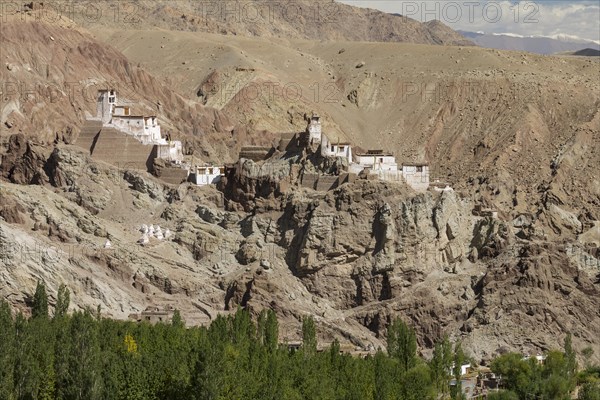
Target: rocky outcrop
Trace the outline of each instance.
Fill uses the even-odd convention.
[[[51,151],[50,148],[35,144],[29,140],[22,134],[16,134],[9,137],[7,152],[2,155],[2,161],[0,164],[0,172],[2,177],[18,184],[42,184],[48,181],[44,169],[44,165]]]
[[[469,255],[471,260],[472,261],[483,258],[492,258],[497,256],[507,245],[508,235],[509,233],[506,224],[490,217],[486,217],[477,223],[474,228],[473,234],[473,238],[471,242],[471,251]]]
[[[124,180],[131,184],[131,188],[136,191],[144,194],[148,194],[152,199],[159,201],[164,201],[165,199],[164,194],[163,196],[164,187],[157,182],[149,176],[143,176],[146,174],[135,171],[126,170],[123,176]]]
[[[25,210],[23,206],[17,201],[13,198],[1,192],[0,193],[0,217],[6,222],[12,224],[23,224],[25,221]]]

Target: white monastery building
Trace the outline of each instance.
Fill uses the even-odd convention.
[[[398,181],[403,180],[416,191],[426,191],[429,187],[429,165],[426,163],[404,163],[400,169],[393,154],[384,152],[383,150],[368,150],[366,153],[353,155],[352,151],[352,147],[350,143],[332,142],[326,135],[322,133],[322,129],[319,115],[313,113],[308,122],[306,133],[309,145],[320,145],[320,152],[323,157],[341,157],[347,159],[348,163],[348,172],[358,174],[364,171],[377,175],[379,179],[389,181]],[[448,188],[444,187],[441,189],[451,190],[448,185]]]
[[[170,138],[163,138],[157,116],[131,115],[131,111],[130,107],[117,104],[117,92],[113,89],[108,90],[100,90],[98,94],[97,103],[97,118],[101,120],[104,126],[114,128],[128,135],[132,136],[145,145],[153,145],[157,146],[157,157],[169,161],[179,164],[183,161],[182,143],[179,141],[171,141]]]
[[[309,136],[309,144],[321,144],[321,135],[322,137],[320,118],[317,114],[313,113],[312,117],[310,119],[307,129]]]
[[[369,167],[373,171],[398,171],[398,165],[393,154],[386,153],[382,150],[369,150],[364,154],[357,154],[355,158],[356,163],[363,167]]]
[[[321,148],[321,155],[329,157],[341,157],[347,159],[350,164],[352,161],[352,151],[350,143],[331,143],[326,135],[322,135]]]
[[[308,141],[310,145],[316,145],[320,144],[320,151],[322,156],[329,157],[341,157],[347,159],[348,163],[352,163],[352,151],[351,144],[346,142],[342,143],[338,142],[337,143],[331,142],[327,136],[322,133],[320,118],[317,114],[313,113],[310,119],[305,133],[308,135]]]
[[[349,168],[349,172],[358,173],[365,171],[371,174],[377,175],[380,180],[399,182],[402,178],[398,169],[398,165],[394,156],[390,153],[386,153],[382,150],[368,150],[365,154],[355,154],[355,163],[352,163]]]

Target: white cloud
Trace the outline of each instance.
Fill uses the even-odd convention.
[[[389,1],[381,0],[339,0],[340,2],[356,6],[373,8],[392,13],[397,13],[423,22],[435,19],[440,20],[454,29],[471,31],[475,32],[498,33],[508,32],[525,36],[573,36],[600,42],[600,3],[596,1],[513,1],[501,0],[497,1],[485,0],[476,1],[470,0],[448,1],[434,0],[416,1],[394,0]]]

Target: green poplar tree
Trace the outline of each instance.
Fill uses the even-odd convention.
[[[314,355],[317,349],[316,328],[314,320],[312,316],[303,316],[302,327],[303,343],[302,347],[305,354],[310,355]]]
[[[380,350],[379,350],[374,357],[372,367],[374,370],[374,400],[394,400],[398,398],[396,383],[397,383],[394,377],[397,361],[388,357]]]
[[[388,335],[387,339],[388,349],[388,354],[392,357],[398,359],[400,363],[400,368],[403,373],[414,367],[416,364],[417,357],[416,352],[417,350],[416,335],[413,329],[403,322],[400,318],[396,318],[388,328]]]
[[[264,309],[259,313],[259,315],[257,319],[257,337],[260,344],[265,345],[265,335],[266,327],[267,311],[268,310]]]
[[[179,310],[175,310],[173,316],[172,315],[172,320],[171,322],[173,327],[180,328],[185,328],[185,322],[182,318]]]
[[[442,357],[443,369],[447,376],[446,384],[443,387],[442,393],[447,394],[449,390],[449,381],[448,376],[451,375],[452,371],[451,372],[453,361],[454,356],[453,352],[452,345],[447,335],[446,335],[442,342]]]
[[[66,316],[69,307],[70,301],[70,294],[68,288],[62,283],[58,289],[57,300],[55,308],[54,318],[60,318]]]
[[[279,333],[277,317],[274,311],[269,309],[267,313],[265,324],[265,333],[264,331],[265,344],[269,351],[273,352],[277,350],[279,341]]]
[[[429,362],[432,380],[435,386],[437,394],[441,393],[445,393],[446,389],[448,386],[448,375],[449,367],[445,365],[444,358],[444,353],[443,342],[439,341],[435,343],[432,360]]]
[[[15,338],[14,336],[15,328],[9,303],[4,300],[0,300],[0,399],[10,399],[14,398],[14,376],[15,354]]]
[[[575,386],[575,376],[578,368],[576,358],[576,354],[573,348],[572,343],[572,337],[571,333],[568,333],[565,338],[564,343],[564,348],[566,363],[566,374],[569,379],[571,379],[572,387],[573,390]]]
[[[454,357],[453,361],[454,365],[452,372],[456,383],[455,385],[451,387],[451,397],[453,400],[462,399],[463,397],[462,391],[461,374],[461,366],[465,363],[466,357],[462,349],[462,345],[459,341],[455,345],[454,353]]]
[[[33,299],[32,312],[32,318],[48,318],[48,302],[45,284],[40,279],[37,284]]]
[[[90,311],[86,310],[85,312],[75,312],[71,318],[71,321],[69,334],[71,342],[68,367],[69,383],[65,391],[67,398],[77,400],[93,400],[99,398],[100,390],[99,370],[100,362],[100,352],[98,332],[98,321],[94,320]]]

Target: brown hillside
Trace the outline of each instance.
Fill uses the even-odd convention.
[[[92,19],[80,18],[77,22],[86,27],[108,26],[120,29],[145,29],[152,27],[168,30],[214,33],[233,36],[272,38],[303,39],[325,41],[340,41],[404,42],[445,45],[474,45],[470,41],[440,22],[421,23],[410,18],[389,14],[373,9],[355,7],[329,0],[296,0],[280,2],[253,0],[234,2],[199,2],[188,0],[142,0],[134,4],[126,3],[121,6],[117,18],[113,5],[96,4],[102,11],[102,17]]]

